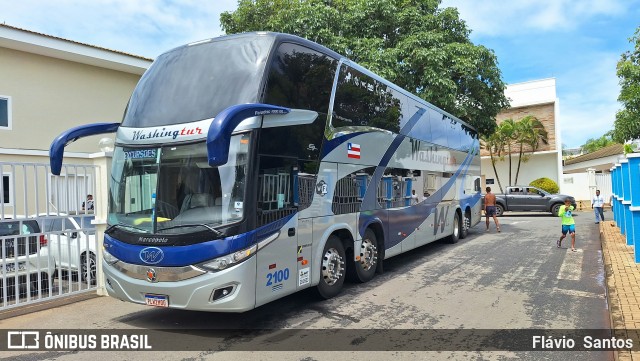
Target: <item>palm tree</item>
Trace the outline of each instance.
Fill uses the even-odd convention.
[[[508,155],[509,163],[509,186],[513,186],[512,179],[512,147],[517,140],[518,136],[518,128],[516,122],[512,119],[506,119],[498,125],[497,133],[499,133],[502,140],[502,144],[507,148],[506,150]]]
[[[519,155],[517,169],[515,179],[515,183],[517,185],[520,168],[522,162],[527,162],[529,158],[525,151],[525,147],[529,147],[531,153],[536,152],[539,148],[541,143],[548,144],[548,134],[543,125],[536,117],[529,115],[522,118],[516,122],[516,130],[515,134],[517,143],[519,143]]]
[[[489,136],[481,136],[482,144],[483,148],[489,151],[491,163],[494,171],[499,188],[501,193],[504,193],[501,184],[496,168],[497,158],[501,158],[504,147],[503,139],[497,128],[494,133]]]

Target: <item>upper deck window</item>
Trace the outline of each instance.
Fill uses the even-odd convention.
[[[337,61],[327,55],[296,44],[284,43],[279,46],[271,63],[267,88],[265,95],[265,103],[294,108],[312,110],[322,114],[327,114]]]
[[[348,66],[343,66],[340,70],[340,74],[335,97],[332,122],[333,128],[360,126],[373,127],[399,133],[403,112],[403,103],[406,97],[387,85]]]
[[[264,69],[273,41],[273,37],[249,36],[239,36],[225,39],[184,46],[159,56],[141,78],[132,95],[125,114],[122,125],[128,127],[152,127],[196,121],[215,117],[219,112],[232,105],[258,101],[260,88],[264,74]]]

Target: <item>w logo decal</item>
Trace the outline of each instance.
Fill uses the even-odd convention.
[[[146,247],[140,251],[139,257],[144,263],[149,264],[156,264],[162,261],[164,257],[164,252],[160,249],[156,247]]]

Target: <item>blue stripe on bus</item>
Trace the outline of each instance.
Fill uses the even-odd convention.
[[[413,206],[400,209],[364,211],[360,213],[359,226],[360,235],[363,236],[366,229],[369,225],[383,218],[388,217],[388,237],[385,238],[385,249],[388,249],[398,244],[411,235],[431,214],[434,210],[442,201],[449,189],[455,185],[456,180],[470,165],[474,156],[474,151],[470,150],[460,167],[452,177],[436,192],[419,204]]]
[[[268,224],[246,233],[206,242],[182,246],[140,245],[133,245],[125,243],[105,234],[104,243],[105,248],[115,257],[127,263],[141,265],[173,267],[191,265],[196,264],[235,252],[249,247],[265,239],[274,233],[281,230],[284,225],[295,215],[295,213],[276,221]],[[150,247],[162,250],[163,254],[162,260],[153,264],[143,262],[140,255],[143,250]]]
[[[381,159],[373,174],[370,184],[379,184],[391,159],[406,137],[404,134],[408,134],[425,112],[424,108],[419,108],[416,112],[407,122],[398,135],[394,138],[392,142]],[[362,202],[360,210],[373,209],[377,208],[377,191],[376,187],[368,187]],[[364,230],[365,229],[361,229],[361,235]]]

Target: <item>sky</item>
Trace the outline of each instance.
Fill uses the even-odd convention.
[[[622,53],[633,48],[628,40],[640,24],[640,0],[443,0],[441,7],[457,7],[461,17],[471,30],[471,39],[474,43],[494,50],[505,82],[509,84],[555,77],[559,102],[559,119],[562,143],[569,148],[581,146],[588,138],[597,138],[612,129],[616,111],[620,108],[617,98],[620,89],[616,75],[616,65]],[[172,48],[191,42],[223,35],[219,20],[221,12],[235,10],[238,0],[0,0],[0,21],[8,25],[84,43],[152,58]]]

